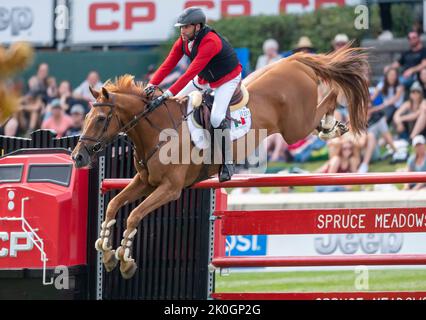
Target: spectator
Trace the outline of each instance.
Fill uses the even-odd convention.
[[[163,89],[166,89],[172,85],[180,76],[184,74],[189,65],[189,59],[185,56],[180,59],[177,65],[168,76],[163,79],[159,86]]]
[[[47,120],[43,121],[41,128],[44,129],[48,129],[52,130],[56,132],[58,138],[62,137],[69,127],[71,127],[72,123],[70,116],[66,115],[64,111],[61,106],[60,99],[55,99],[50,103],[51,109],[51,116]]]
[[[282,58],[280,54],[278,53],[279,51],[279,46],[278,42],[274,39],[267,39],[263,44],[263,52],[264,54],[258,57],[256,66],[256,70],[261,68],[273,62],[277,61]]]
[[[348,138],[341,138],[340,148],[337,155],[332,156],[328,162],[320,170],[320,172],[327,173],[352,173],[357,172],[358,167],[360,163],[360,157],[359,152],[352,140]],[[326,192],[345,191],[350,190],[350,186],[318,186],[315,191],[322,192]]]
[[[67,114],[70,114],[71,107],[75,104],[81,104],[83,105],[85,109],[85,113],[89,112],[87,107],[83,102],[86,102],[86,100],[79,99],[81,100],[75,99],[72,95],[72,90],[70,82],[65,80],[60,83],[58,90],[59,94],[59,98],[63,107]]]
[[[392,68],[401,68],[402,76],[400,81],[407,89],[411,86],[415,80],[418,73],[422,68],[426,67],[426,48],[423,48],[423,45],[420,36],[417,32],[412,31],[408,35],[410,50],[403,53],[400,59],[385,67],[385,72]]]
[[[398,74],[398,70],[394,68],[389,68],[385,74],[384,80],[378,83],[372,96],[370,101],[374,101],[380,94],[383,101],[377,108],[377,110],[383,110],[385,114],[388,125],[392,122],[393,116],[396,110],[402,105],[404,97],[404,86],[399,84]]]
[[[79,99],[83,99],[89,102],[93,102],[96,100],[95,99],[92,95],[89,88],[91,87],[97,90],[101,90],[102,84],[100,81],[99,74],[95,71],[91,71],[88,75],[86,80],[84,81],[75,89],[73,94],[74,98]]]
[[[349,39],[347,35],[345,34],[337,34],[333,40],[332,43],[333,51],[335,51],[343,47],[347,44],[349,43]]]
[[[85,113],[85,109],[81,104],[76,104],[72,106],[71,111],[71,117],[72,123],[71,127],[67,130],[66,135],[66,136],[79,135],[81,134],[81,131],[84,123]]]
[[[423,97],[426,97],[426,68],[423,68],[419,73],[418,80],[422,87],[423,91]]]
[[[395,124],[395,128],[400,138],[408,140],[410,134],[413,129],[416,122],[420,115],[420,107],[422,103],[423,99],[423,90],[419,82],[416,81],[411,87],[410,90],[409,100],[403,103],[402,105],[395,113],[393,120]]]
[[[156,69],[154,65],[152,64],[148,66],[148,70],[147,70],[146,74],[142,75],[142,79],[143,83],[148,83],[152,77],[155,73]]]
[[[16,136],[18,132],[19,122],[18,124],[17,115],[16,113],[10,117],[4,122],[0,125],[0,135],[9,136]]]
[[[287,149],[287,145],[284,140],[281,134],[280,133],[276,133],[269,136],[268,135],[267,142],[267,152],[269,161],[273,162],[280,161],[286,161],[286,156],[285,154]]]
[[[57,85],[55,77],[48,77],[47,82],[47,91],[46,89],[47,97],[47,102],[49,102],[54,99],[59,97],[59,94]]]
[[[49,67],[47,63],[41,63],[38,68],[37,74],[31,77],[28,82],[28,86],[30,90],[30,91],[37,92],[43,94],[43,98],[44,96],[45,98],[48,85],[47,81],[49,74]]]
[[[301,52],[310,53],[315,53],[315,50],[310,39],[308,37],[304,36],[303,36],[301,37],[300,37],[296,46],[294,50],[293,48],[293,53]]]
[[[28,94],[21,98],[20,103],[20,110],[18,114],[19,131],[25,136],[29,135],[33,131],[39,128],[41,123],[41,116],[44,112],[45,106],[45,100],[46,92],[41,91],[39,90],[38,81],[36,77],[31,77],[28,82],[29,86],[29,90]]]
[[[372,160],[378,145],[378,140],[383,137],[385,141],[389,146],[392,150],[392,153],[398,155],[397,150],[393,142],[393,139],[391,134],[387,123],[385,114],[383,110],[380,106],[371,106],[368,111],[368,130],[366,134],[360,137],[359,142],[360,149],[364,151],[363,159],[361,164],[358,170],[359,173],[364,173],[368,172],[370,161]]]
[[[412,145],[414,149],[414,153],[409,158],[407,162],[407,171],[412,172],[426,172],[426,150],[425,146],[426,142],[424,135],[416,135],[413,140]],[[424,183],[415,183],[411,184],[404,184],[404,190],[418,190],[423,189],[426,187]]]

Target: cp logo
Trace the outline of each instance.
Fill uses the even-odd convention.
[[[28,30],[32,26],[33,22],[33,14],[32,10],[28,7],[16,7],[9,9],[0,6],[0,31],[3,31],[10,27],[12,36],[18,36],[22,30]]]

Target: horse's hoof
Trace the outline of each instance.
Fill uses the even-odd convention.
[[[123,278],[127,280],[133,277],[135,273],[137,268],[137,264],[133,261],[123,262],[122,260],[120,266],[120,271]]]
[[[103,256],[103,263],[105,268],[107,272],[111,272],[117,265],[119,260],[116,259],[115,254],[115,250],[111,250],[107,251],[104,251]]]

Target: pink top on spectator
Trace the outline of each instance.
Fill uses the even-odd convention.
[[[49,129],[54,130],[57,134],[58,138],[62,137],[69,127],[71,127],[72,123],[71,117],[65,114],[61,117],[61,119],[59,123],[58,123],[54,121],[53,117],[50,117],[42,123],[42,129]]]

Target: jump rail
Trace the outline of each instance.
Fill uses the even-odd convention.
[[[384,208],[284,210],[232,211],[226,210],[226,200],[220,199],[219,193],[219,202],[214,213],[215,225],[214,255],[211,261],[211,268],[257,267],[332,266],[378,265],[426,265],[426,254],[410,254],[400,255],[392,254],[372,255],[311,257],[307,256],[284,257],[278,256],[257,256],[231,257],[225,255],[225,237],[229,235],[262,234],[318,234],[355,233],[412,232],[426,232],[426,208]],[[235,175],[230,182],[219,183],[216,177],[196,184],[192,188],[214,189],[240,187],[271,187],[294,186],[387,184],[412,183],[426,183],[426,173],[412,172],[399,173],[336,174],[258,175]],[[426,292],[345,292],[317,293],[213,293],[211,298],[220,299],[347,299],[419,299],[426,300]],[[131,179],[104,179],[101,188],[103,193],[112,190],[125,188]],[[400,221],[395,226],[391,221]]]

